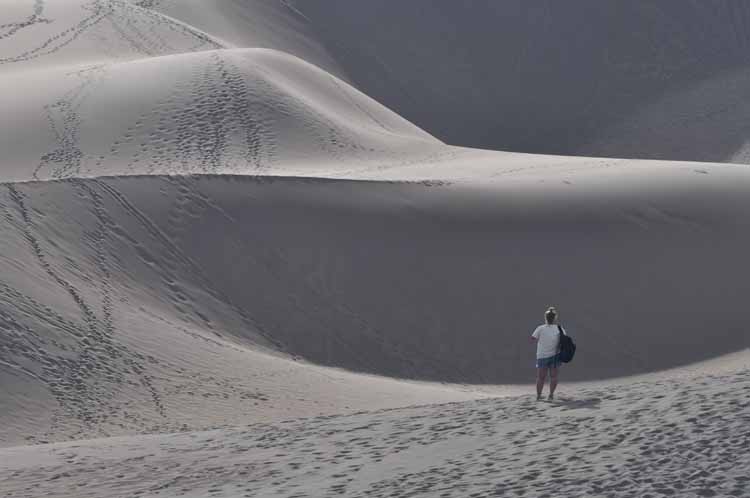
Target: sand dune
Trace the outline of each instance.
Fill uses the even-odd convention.
[[[585,157],[593,155],[720,161],[746,161],[744,4],[569,2],[327,2],[62,0],[31,2],[0,1],[0,372],[0,494],[12,496],[263,496],[394,495],[403,490],[428,496],[542,496],[563,490],[565,495],[745,495],[747,439],[737,435],[745,422],[749,340],[744,302],[750,286],[743,272],[750,247],[750,172],[745,165]],[[578,360],[565,368],[560,402],[535,404],[524,396],[534,369],[529,333],[550,303],[579,342]],[[488,151],[443,143],[543,152],[576,153],[579,157]],[[569,477],[554,475],[547,463],[564,464]]]
[[[2,195],[3,313],[8,332],[2,342],[5,371],[45,392],[52,419],[15,433],[56,440],[83,435],[141,432],[152,427],[182,427],[185,402],[192,406],[189,427],[206,425],[211,418],[196,399],[230,396],[222,421],[266,419],[286,410],[308,413],[302,406],[312,398],[325,398],[308,385],[304,396],[275,406],[271,399],[279,393],[263,384],[277,369],[288,370],[289,389],[300,389],[302,371],[290,358],[367,373],[420,380],[498,384],[523,382],[529,378],[528,328],[538,320],[538,302],[556,302],[566,311],[565,322],[581,342],[583,359],[565,370],[566,379],[589,380],[654,371],[749,348],[742,304],[749,285],[737,269],[748,250],[747,220],[733,214],[746,211],[748,171],[740,166],[708,165],[710,174],[679,163],[635,166],[631,161],[593,166],[582,160],[569,160],[567,167],[507,175],[494,183],[402,180],[397,182],[230,176],[109,178],[5,185]],[[148,406],[129,421],[123,398]],[[310,413],[326,411],[327,406],[312,406]],[[210,367],[219,357],[226,368]],[[18,419],[12,409],[3,415]]]
[[[226,47],[254,47],[274,49],[294,55],[340,78],[348,81],[345,72],[331,52],[326,49],[318,31],[300,11],[289,2],[283,0],[272,2],[261,0],[157,0],[149,7],[153,10],[162,13],[173,19],[178,19],[216,37]]]
[[[420,496],[687,496],[745,496],[750,492],[747,472],[750,442],[747,432],[750,380],[745,372],[704,378],[679,377],[664,381],[634,384],[614,390],[589,388],[573,391],[554,403],[536,403],[527,397],[487,400],[292,421],[197,433],[106,439],[46,446],[44,454],[27,447],[0,449],[0,470],[7,472],[6,489],[14,496],[38,496],[40,492],[79,498],[105,496],[317,496],[386,497],[413,494]]]
[[[195,28],[132,2],[121,0],[62,0],[42,1],[31,3],[12,0],[4,0],[3,4],[0,52],[0,74],[16,71],[85,64],[97,64],[115,61],[129,60],[152,56],[221,48],[221,43]]]
[[[408,384],[323,369],[302,362],[286,344],[276,330],[302,318],[297,314],[270,329],[253,314],[281,312],[290,301],[307,295],[289,294],[270,271],[287,271],[276,252],[260,248],[263,242],[255,239],[244,199],[247,187],[264,189],[262,181],[204,180],[220,190],[203,192],[202,180],[139,177],[124,185],[117,179],[3,185],[2,201],[2,331],[1,341],[3,386],[14,386],[3,394],[3,443],[44,441],[107,435],[165,431],[342,411],[423,401],[464,399],[477,396],[461,389]],[[195,260],[205,254],[185,250],[195,236],[198,220],[239,231],[236,237],[210,242],[221,262],[231,262],[231,249],[251,250],[235,266],[238,277],[255,278],[243,266],[262,271],[264,280],[244,281],[251,291],[243,302],[234,301],[240,279],[225,282],[209,261]],[[326,339],[313,335],[317,330],[299,329],[298,343],[312,346]],[[217,232],[204,232],[201,238],[211,241]],[[235,192],[222,202],[224,187]],[[272,300],[283,295],[286,301],[277,307]],[[298,302],[299,312],[304,315],[309,305]]]
[[[2,97],[4,107],[21,120],[7,119],[0,122],[0,146],[8,152],[5,180],[18,180],[130,174],[242,173],[247,174],[279,173],[298,174],[341,168],[344,160],[373,162],[417,154],[421,156],[441,143],[356,90],[314,66],[280,52],[260,49],[231,49],[158,57],[120,63],[59,70],[13,73],[3,80],[11,86],[27,88],[26,98],[19,100],[11,92]]]
[[[279,2],[274,9],[261,2],[214,1],[208,3],[188,2],[164,0],[155,7],[212,33],[226,34],[231,43],[252,44],[289,51],[329,69],[443,141],[455,145],[526,152],[683,160],[747,162],[746,145],[750,136],[750,114],[745,103],[748,84],[746,52],[750,38],[750,9],[740,0],[711,2],[668,0],[653,4],[646,2],[524,0],[455,2],[447,0],[387,1],[313,0]],[[282,42],[271,35],[269,26],[286,34],[292,25],[301,33]]]

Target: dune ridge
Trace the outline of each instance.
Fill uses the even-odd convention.
[[[29,88],[27,99],[17,100],[10,93],[4,98],[12,115],[21,116],[23,121],[5,120],[2,125],[2,147],[10,151],[4,179],[15,180],[130,174],[157,174],[213,172],[260,174],[272,172],[298,174],[338,166],[347,160],[370,162],[424,155],[441,143],[347,85],[308,63],[271,49],[224,49],[158,57],[45,73],[43,81],[38,71],[14,74],[5,80],[10,84]]]
[[[226,34],[231,43],[253,43],[294,53],[333,72],[446,143],[486,149],[571,155],[746,163],[750,122],[747,105],[747,48],[750,37],[750,10],[742,0],[724,0],[712,2],[669,0],[653,3],[581,0],[562,3],[550,0],[473,1],[469,3],[426,0],[409,1],[293,0],[271,4],[225,0],[205,2],[162,0],[153,7],[210,32]],[[284,34],[294,25],[297,34],[283,41],[271,34],[269,26]]]

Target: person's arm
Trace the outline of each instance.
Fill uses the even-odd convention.
[[[539,328],[537,328],[532,334],[530,337],[532,342],[537,342],[539,337]]]

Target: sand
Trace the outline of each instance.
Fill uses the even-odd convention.
[[[657,3],[586,0],[522,0],[454,2],[449,0],[373,1],[331,0],[291,0],[280,2],[161,0],[155,8],[242,46],[252,43],[293,53],[330,71],[445,142],[462,146],[536,153],[700,161],[747,162],[750,127],[747,50],[750,9],[745,1],[701,1],[662,0]],[[296,36],[283,40],[268,34],[271,25],[278,34],[296,29]]]
[[[0,1],[0,315],[0,493],[4,496],[621,496],[743,496],[746,492],[749,337],[746,330],[746,256],[750,249],[750,169],[721,161],[742,160],[742,105],[742,71],[710,66],[675,87],[643,84],[644,93],[611,102],[610,112],[646,100],[613,122],[592,120],[608,140],[583,136],[591,146],[580,148],[543,128],[521,148],[511,127],[495,128],[481,117],[487,109],[503,109],[505,100],[471,89],[459,76],[490,74],[481,50],[475,52],[474,68],[451,65],[474,52],[484,25],[462,16],[500,16],[503,7],[411,3],[393,25],[394,40],[412,34],[414,52],[390,50],[388,40],[375,41],[361,15],[384,16],[396,5],[328,2],[139,2],[84,0],[27,3]],[[533,346],[527,338],[550,303],[561,309],[561,321],[580,344],[577,359],[565,368],[557,402],[533,401]],[[437,30],[449,15],[462,28],[446,41],[466,40],[439,65],[440,43],[411,25],[417,13]],[[483,144],[478,128],[508,140],[508,149],[661,158],[657,160],[531,154],[460,147]],[[556,99],[558,116],[576,99],[543,92],[544,99],[513,99],[541,121],[545,98]],[[679,28],[687,31],[700,7],[691,3]],[[416,72],[441,82],[420,93]],[[534,122],[504,111],[526,134]],[[453,75],[448,80],[422,70],[421,65]],[[675,114],[699,125],[673,126]],[[692,112],[695,102],[710,103],[703,114]],[[406,103],[390,97],[419,94]],[[461,33],[475,24],[477,38]],[[636,20],[649,12],[633,7]]]
[[[750,378],[746,367],[743,372],[696,377],[686,376],[599,389],[565,389],[555,402],[537,402],[528,396],[435,405],[255,425],[196,433],[102,439],[45,446],[42,454],[34,447],[1,449],[7,496],[174,496],[196,497],[273,496],[589,496],[748,496],[750,483],[746,470],[750,464],[750,439],[745,428],[750,420]]]

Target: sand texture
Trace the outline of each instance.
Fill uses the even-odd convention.
[[[750,378],[747,372],[636,383],[615,388],[568,390],[553,402],[536,402],[529,396],[435,405],[290,421],[197,433],[107,439],[50,445],[42,455],[28,447],[2,449],[8,496],[19,497],[49,495],[72,497],[124,496],[245,497],[263,496],[370,497],[415,496],[605,496],[612,497],[651,496],[747,496],[750,491],[750,439],[746,427],[750,420]]]
[[[740,2],[630,2],[530,2],[171,0],[0,0],[0,430],[0,495],[9,497],[260,496],[747,496],[750,339],[747,327],[747,256],[750,252],[750,170],[746,162],[745,4]],[[562,322],[579,343],[578,358],[564,368],[558,401],[537,403],[532,392],[534,348],[528,337],[550,303],[562,310]]]
[[[446,0],[356,0],[290,0],[283,2],[220,0],[161,0],[155,8],[242,46],[259,44],[293,53],[333,72],[445,142],[465,146],[526,152],[701,161],[750,162],[750,108],[748,104],[750,72],[746,53],[750,42],[750,5],[742,0],[672,0],[626,2],[613,0],[473,0],[469,2]],[[295,29],[295,37],[271,36],[270,25],[279,34]]]

